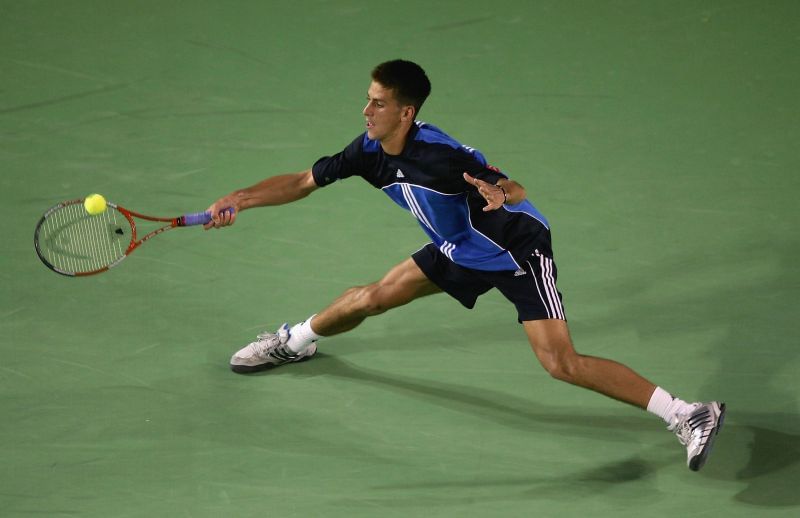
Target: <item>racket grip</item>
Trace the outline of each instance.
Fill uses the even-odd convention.
[[[186,214],[180,218],[181,226],[187,226],[200,225],[208,223],[211,219],[211,215],[207,212],[200,212],[196,213]]]
[[[209,212],[204,211],[196,213],[186,214],[181,217],[181,226],[203,225],[211,221],[211,216]],[[235,210],[232,208],[228,208],[222,212],[230,211],[231,213]]]

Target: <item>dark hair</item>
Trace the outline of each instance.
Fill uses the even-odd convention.
[[[385,88],[393,90],[398,101],[404,105],[414,105],[416,114],[418,114],[424,102],[430,93],[431,89],[431,84],[425,72],[420,66],[413,62],[399,59],[395,59],[377,65],[372,71],[371,76],[373,80],[379,83]]]

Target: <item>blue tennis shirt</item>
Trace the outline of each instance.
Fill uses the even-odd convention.
[[[412,127],[402,153],[396,156],[385,154],[379,142],[368,138],[366,132],[355,139],[340,153],[320,158],[311,169],[317,185],[324,186],[351,176],[360,176],[385,193],[399,206],[411,212],[425,232],[442,253],[457,264],[469,268],[488,271],[518,270],[535,248],[540,237],[549,231],[547,220],[527,199],[515,205],[506,204],[498,210],[483,212],[486,202],[473,186],[466,182],[462,176],[464,172],[492,184],[507,176],[498,169],[488,164],[484,156],[476,149],[464,146],[435,126],[418,121]]]

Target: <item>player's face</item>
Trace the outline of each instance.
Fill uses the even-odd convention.
[[[408,107],[403,107],[396,99],[393,90],[385,88],[379,83],[373,81],[370,85],[367,96],[367,104],[363,111],[366,121],[367,133],[369,138],[387,144],[400,137],[404,140],[408,117]]]

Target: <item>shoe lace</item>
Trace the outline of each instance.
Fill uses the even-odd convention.
[[[269,356],[277,347],[281,345],[281,340],[278,334],[266,332],[257,335],[257,340],[251,344],[251,346],[259,356],[264,357]]]
[[[681,419],[672,426],[667,429],[675,433],[679,441],[683,445],[688,445],[692,438],[692,434],[693,430],[688,421],[687,417],[684,417]]]
[[[694,432],[698,430],[702,431],[710,421],[708,411],[698,411],[701,407],[697,405],[689,412],[679,416],[673,424],[667,429],[673,431],[682,445],[687,445],[692,441]]]
[[[288,335],[281,333],[272,333],[267,332],[257,335],[257,340],[250,345],[259,357],[264,358],[274,358],[282,362],[291,361],[297,358],[299,354],[294,352],[285,345],[288,340]]]

